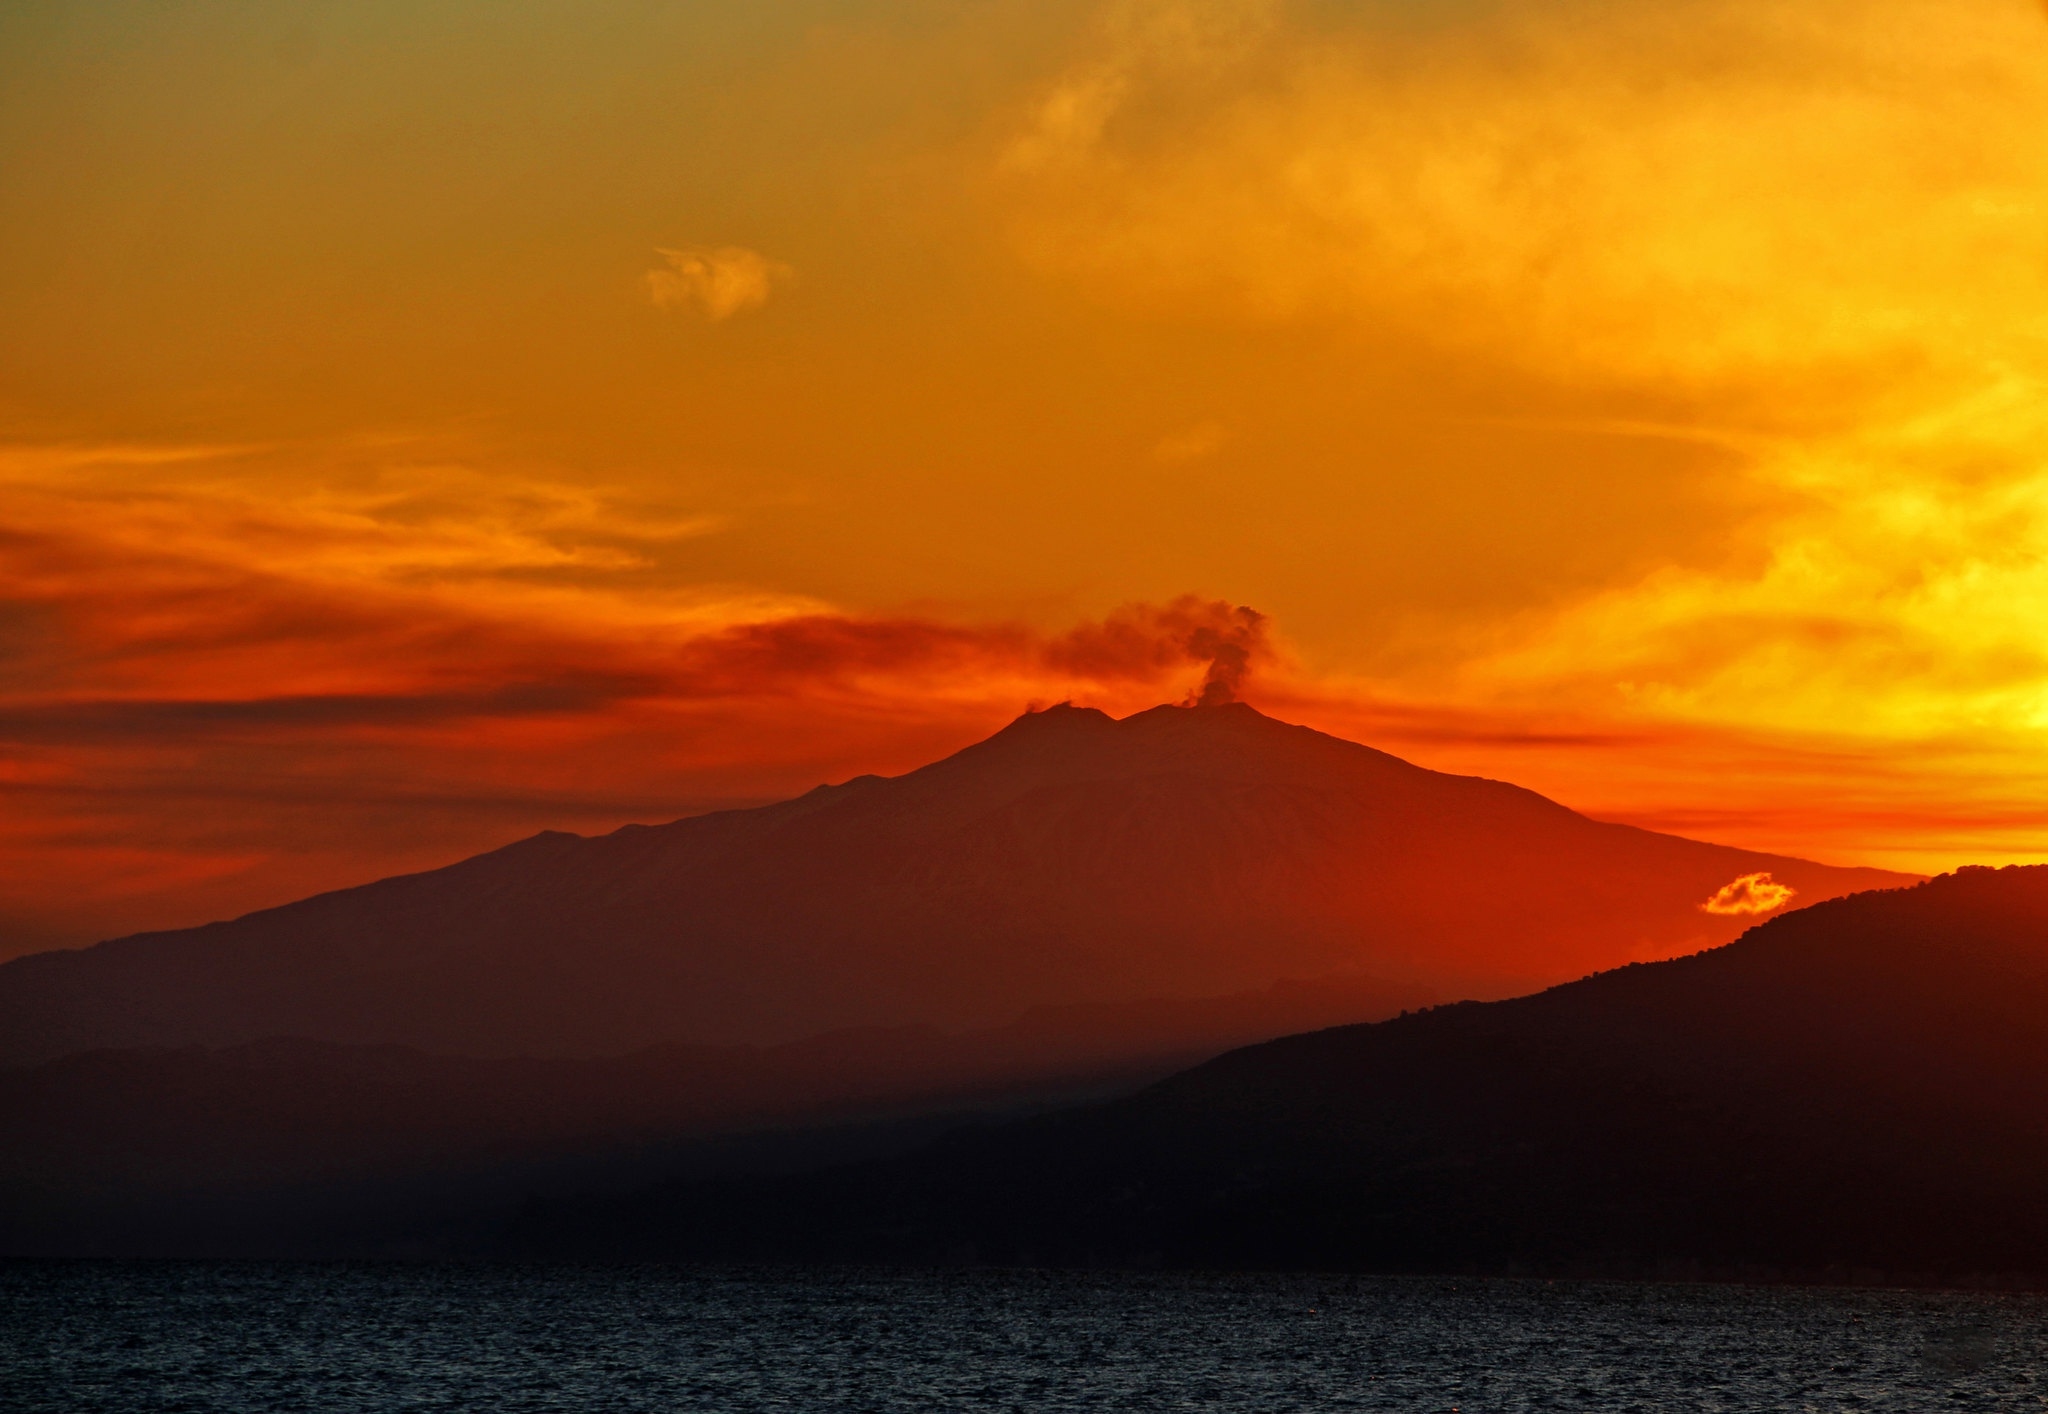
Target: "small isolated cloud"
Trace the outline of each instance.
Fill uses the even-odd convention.
[[[1163,438],[1153,449],[1154,460],[1170,464],[1198,460],[1211,456],[1222,447],[1227,437],[1227,429],[1217,422],[1205,421],[1174,435]]]
[[[653,305],[668,310],[696,309],[715,322],[765,303],[776,281],[786,279],[794,272],[788,266],[745,247],[656,249],[666,265],[648,271],[645,277]]]
[[[1771,912],[1785,905],[1796,895],[1796,889],[1776,882],[1768,872],[1743,875],[1725,885],[1699,906],[1706,912],[1717,915],[1759,915]]]

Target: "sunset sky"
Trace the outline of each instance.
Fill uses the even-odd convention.
[[[1219,642],[1248,651],[1247,701],[1435,767],[1515,780],[1595,815],[1829,861],[1921,869],[2048,858],[2048,15],[2039,0],[323,0],[285,5],[15,2],[0,24],[0,955],[205,919],[459,857],[549,827],[591,832],[908,768],[987,734],[1030,704],[1069,698],[1123,712],[1186,696]]]

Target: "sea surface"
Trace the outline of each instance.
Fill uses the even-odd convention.
[[[162,1262],[0,1264],[0,1408],[9,1411],[579,1411],[1536,1410],[2002,1410],[2048,1405],[2048,1300],[2035,1296],[1830,1289],[1282,1276],[1180,1276],[1021,1272],[904,1273],[457,1265]]]

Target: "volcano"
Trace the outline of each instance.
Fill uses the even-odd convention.
[[[551,831],[433,872],[383,880],[199,928],[141,935],[0,965],[0,1061],[21,1064],[97,1048],[236,1044],[279,1036],[477,1056],[606,1056],[660,1044],[774,1045],[848,1028],[919,1025],[957,1030],[1006,1025],[1033,1009],[1227,997],[1323,979],[1481,998],[1511,995],[1630,961],[1669,957],[1729,941],[1753,918],[1710,914],[1702,904],[1743,877],[1767,873],[1800,904],[1912,880],[1886,871],[1829,867],[1596,821],[1510,783],[1433,772],[1379,751],[1230,705],[1155,708],[1121,720],[1070,704],[1027,713],[989,739],[899,778],[862,777],[782,803],[584,837]]]

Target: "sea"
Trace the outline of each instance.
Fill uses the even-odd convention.
[[[2048,1403],[2048,1299],[2033,1295],[1859,1289],[1274,1275],[1189,1275],[1035,1271],[705,1270],[673,1267],[163,1262],[0,1263],[0,1411],[492,1411],[1036,1411],[1981,1410],[2036,1409]]]

